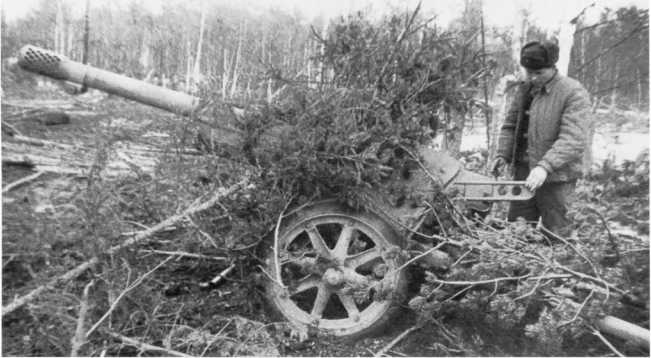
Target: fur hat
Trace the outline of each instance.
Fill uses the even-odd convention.
[[[520,63],[524,68],[535,70],[546,68],[553,67],[558,60],[559,48],[554,42],[546,41],[538,42],[537,40],[526,44],[521,50]]]

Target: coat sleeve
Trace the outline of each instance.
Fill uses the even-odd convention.
[[[520,85],[513,100],[510,105],[498,137],[498,146],[496,156],[505,158],[507,162],[513,161],[512,154],[515,138],[515,132],[520,110],[523,93],[523,85]]]
[[[561,119],[558,137],[551,147],[537,164],[542,167],[550,173],[570,162],[574,161],[581,160],[586,144],[586,134],[589,128],[590,102],[588,92],[583,88],[575,88],[570,93],[565,103]]]

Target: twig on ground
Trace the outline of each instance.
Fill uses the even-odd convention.
[[[425,200],[426,205],[430,208],[434,215],[436,219],[439,224],[439,226],[443,233],[443,235],[447,237],[447,232],[445,229],[445,227],[441,221],[439,216],[438,216],[437,212],[432,204],[426,201]]]
[[[623,295],[627,295],[627,292],[614,286],[614,285],[607,282],[602,279],[578,272],[567,267],[559,265],[558,268],[571,274],[584,279],[603,285],[607,290],[613,290]]]
[[[3,262],[2,266],[3,270],[8,264],[14,260],[17,256],[16,254],[11,254],[7,260]],[[3,256],[5,256],[4,254]]]
[[[449,297],[445,300],[442,302],[448,302],[453,300],[460,295],[474,287],[475,286],[471,285],[460,290],[453,295]],[[434,291],[428,295],[428,298],[432,298],[430,297],[435,294],[435,291]],[[497,283],[494,284],[497,285]]]
[[[460,256],[450,267],[451,268],[455,267],[458,264],[468,255],[472,252],[472,249],[469,249],[461,255]]]
[[[493,279],[476,281],[446,281],[433,278],[430,278],[431,282],[439,283],[444,284],[456,286],[478,285],[483,284],[493,284],[502,281],[508,281],[526,279],[531,277],[531,273],[526,275],[511,277],[502,277]]]
[[[534,286],[529,292],[521,295],[513,299],[515,300],[512,301],[516,301],[530,296],[534,294],[540,286],[540,282],[541,282],[543,277],[548,274],[549,269],[546,269],[540,277],[538,277]]]
[[[621,357],[626,357],[622,353],[617,350],[597,329],[593,328],[592,330],[592,334],[596,336],[614,353],[618,356]]]
[[[86,341],[84,333],[84,329],[86,318],[87,313],[89,308],[88,301],[89,292],[91,287],[94,283],[94,280],[92,280],[84,288],[80,305],[75,333],[71,340],[71,350],[70,357],[78,357],[80,349]]]
[[[397,356],[406,357],[407,355],[403,353],[395,351],[396,350],[391,350],[387,352]]]
[[[159,231],[179,221],[187,216],[207,209],[213,206],[221,199],[246,186],[248,182],[248,178],[245,179],[227,189],[218,192],[210,199],[202,203],[195,206],[191,206],[181,213],[170,217],[149,229],[144,230],[135,236],[124,241],[122,244],[111,247],[106,253],[110,255],[150,237]],[[99,263],[99,258],[96,256],[72,269],[61,276],[57,277],[33,290],[27,294],[16,299],[2,308],[2,316],[11,312],[36,298],[45,291],[53,288],[62,283],[67,282],[79,276],[88,269],[93,267]]]
[[[46,172],[43,171],[39,171],[35,173],[17,180],[13,182],[8,184],[2,189],[2,194],[6,193],[19,186],[29,182],[36,179]]]
[[[405,268],[412,263],[425,256],[436,250],[447,243],[447,242],[444,241],[422,253],[416,256],[405,263],[395,270],[399,271]]]
[[[398,343],[408,335],[414,331],[420,329],[421,327],[420,325],[416,325],[409,328],[403,332],[394,339],[388,344],[379,351],[373,355],[376,357],[380,357],[384,355],[390,350]]]
[[[45,291],[53,288],[61,283],[67,282],[77,277],[90,268],[94,267],[99,261],[99,260],[96,256],[90,260],[83,263],[62,275],[53,279],[46,284],[42,285],[23,296],[17,298],[2,308],[2,316],[11,312],[33,300]]]
[[[241,349],[246,346],[249,341],[250,340],[261,330],[274,325],[278,323],[279,322],[272,322],[260,326],[254,331],[247,335],[245,339],[233,350],[233,354],[234,356],[238,356]]]
[[[4,129],[7,128],[9,130],[7,131],[10,136],[22,136],[22,133],[14,126],[10,124],[3,120],[1,124],[2,127],[6,127],[4,128],[2,128],[4,133]]]
[[[567,245],[589,264],[596,276],[601,280],[599,273],[596,267],[589,258],[574,245],[573,245],[564,238],[556,234],[542,226],[541,227],[541,231],[545,234],[547,234],[557,239]]]
[[[233,319],[232,318],[228,320],[228,322],[214,335],[214,339],[211,340],[206,346],[203,350],[200,356],[204,357],[213,343],[220,339],[224,339],[227,337],[222,336],[223,331],[232,323]]]
[[[114,332],[108,331],[104,331],[109,335],[121,341],[125,344],[130,345],[137,348],[142,351],[146,351],[161,352],[167,354],[165,355],[180,357],[191,357],[193,356],[184,353],[169,349],[145,343],[122,335]]]
[[[425,212],[421,214],[421,218],[416,222],[411,230],[409,230],[410,232],[407,237],[407,242],[413,238],[415,232],[417,232],[417,229],[421,227],[424,222],[426,218],[426,215],[428,211],[425,211]]]
[[[260,265],[256,266],[261,270],[261,272],[265,274],[267,277],[269,279],[274,282],[280,286],[284,286],[281,282],[277,281],[277,279],[267,272],[262,265]]]
[[[602,223],[605,228],[607,232],[609,241],[615,253],[617,262],[619,262],[621,258],[619,248],[616,242],[615,241],[611,231],[603,215],[596,210],[590,207],[586,207],[586,209],[594,213],[601,219]]]
[[[578,308],[573,318],[565,322],[560,323],[558,326],[559,327],[567,325],[576,321],[583,310],[583,309],[589,300],[593,295],[594,294],[594,290],[592,290],[584,300],[580,306]]]
[[[137,235],[141,233],[146,230],[150,230],[152,228],[143,224],[133,221],[127,220],[123,220],[123,222],[137,226],[141,227],[144,230],[133,231],[123,232],[119,235],[126,236],[130,236]],[[157,232],[169,232],[174,231],[178,229],[176,226],[172,225],[164,228],[162,228]]]
[[[463,347],[460,345],[460,341],[458,337],[451,332],[441,323],[436,319],[434,317],[431,322],[438,327],[441,334],[449,343],[455,346],[463,351]]]
[[[213,247],[219,249],[219,247],[215,241],[214,238],[204,231],[194,222],[190,216],[188,216],[187,219],[194,228],[200,233],[202,237],[206,238],[211,244]],[[226,215],[219,217],[216,218],[217,220],[223,218],[227,218],[230,216]]]
[[[200,287],[209,287],[212,283],[212,285],[216,285],[218,283],[223,279],[234,269],[236,265],[233,263],[227,268],[221,272],[211,280],[209,282],[205,282],[199,283]]]
[[[86,338],[88,338],[115,309],[122,298],[128,293],[143,282],[146,278],[159,268],[168,262],[174,257],[170,256],[164,260],[152,269],[137,279],[131,284],[124,289],[120,294],[113,302],[108,310],[86,333]]]
[[[143,229],[144,230],[149,230],[150,228],[150,227],[136,221],[128,220],[123,220],[123,222],[137,226]],[[133,233],[138,233],[139,231],[135,232]]]
[[[184,257],[197,259],[201,259],[221,261],[225,261],[229,260],[229,258],[217,256],[211,256],[199,254],[183,252],[184,251],[166,251],[162,250],[144,249],[140,249],[139,252],[156,254],[174,256]]]
[[[20,135],[15,135],[12,140],[15,141],[34,145],[39,146],[44,146],[48,145],[60,148],[69,149],[74,148],[74,145],[61,143],[53,141],[42,139]]]

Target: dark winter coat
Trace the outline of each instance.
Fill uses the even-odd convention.
[[[548,173],[547,182],[569,181],[578,178],[581,174],[583,153],[586,145],[590,114],[590,102],[588,93],[578,81],[561,75],[557,73],[553,79],[537,92],[532,92],[533,98],[529,111],[529,121],[527,135],[527,147],[523,149],[520,142],[522,123],[525,114],[523,108],[527,93],[531,88],[529,83],[522,83],[519,87],[518,92],[507,114],[499,136],[497,156],[501,156],[511,163],[521,159],[525,150],[528,158],[528,164],[531,170],[536,166],[542,166]]]

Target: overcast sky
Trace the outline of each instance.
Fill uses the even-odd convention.
[[[623,6],[635,5],[639,8],[649,9],[649,0],[484,0],[485,21],[487,25],[512,26],[517,19],[516,15],[521,9],[526,8],[530,10],[532,19],[538,26],[551,31],[556,30],[561,22],[565,22],[577,15],[582,9],[595,2],[602,7],[617,8]],[[290,13],[297,12],[304,14],[309,20],[317,16],[332,17],[356,10],[370,8],[372,12],[379,13],[385,12],[392,7],[413,9],[419,0],[264,0],[202,0],[210,2],[228,3],[262,11],[270,7],[285,10]],[[438,14],[437,22],[442,25],[446,25],[453,19],[458,17],[463,9],[464,0],[423,0],[423,12]],[[38,0],[2,0],[2,9],[9,21],[23,16],[38,4]],[[137,0],[153,11],[160,11],[161,6],[166,0]],[[86,0],[64,0],[70,3],[81,12]],[[92,0],[91,5],[100,1],[109,1],[120,4],[125,5],[134,0]],[[200,4],[200,0],[188,0],[189,3]],[[594,11],[595,15],[600,11]]]

